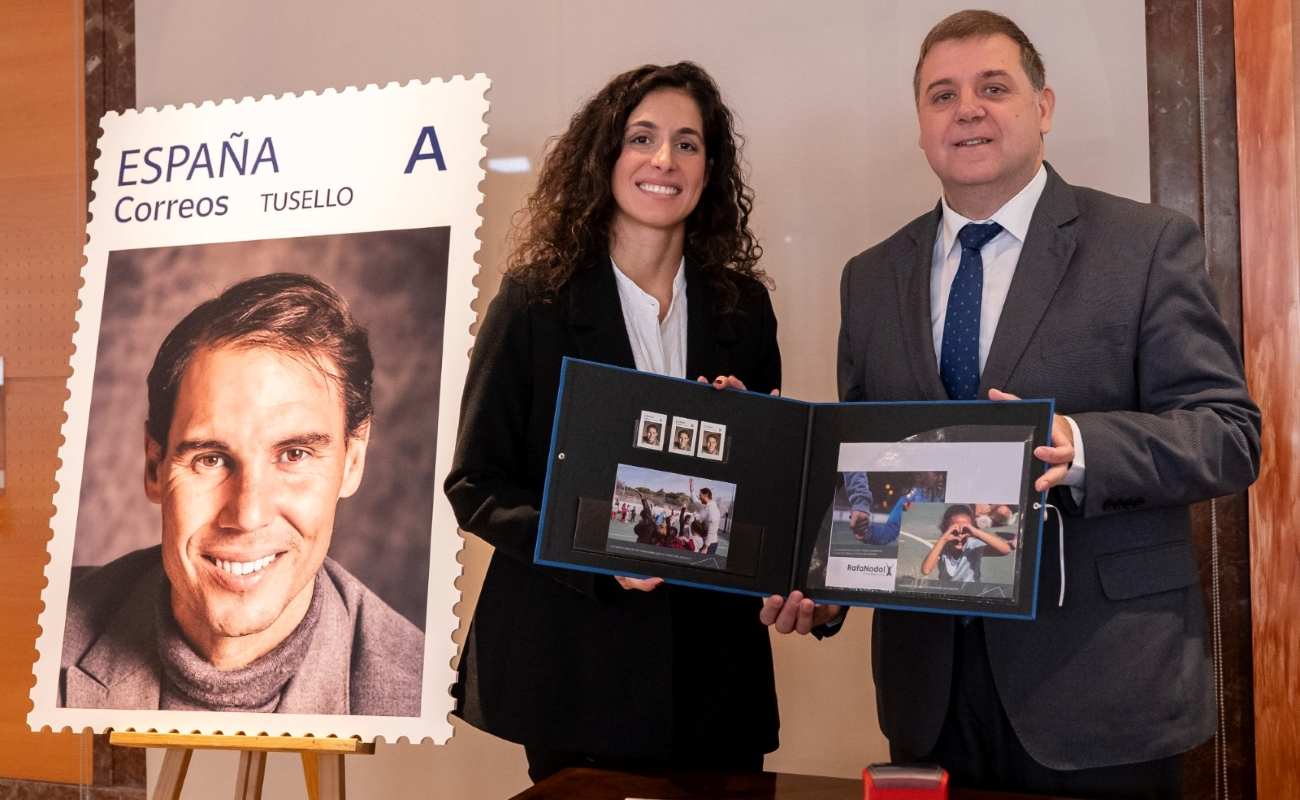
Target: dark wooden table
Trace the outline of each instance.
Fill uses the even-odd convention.
[[[624,800],[629,797],[650,800],[863,800],[863,786],[860,780],[789,774],[765,773],[734,775],[715,773],[634,774],[582,768],[565,770],[517,795],[511,800]],[[950,800],[1065,800],[1060,798],[953,789],[949,794]]]

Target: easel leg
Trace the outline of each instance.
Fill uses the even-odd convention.
[[[163,763],[160,772],[154,795],[154,800],[180,800],[182,788],[193,751],[187,748],[183,749],[176,749],[172,748],[165,751]]]
[[[267,755],[266,751],[242,751],[240,757],[236,783],[235,800],[261,800],[264,774]]]
[[[303,752],[301,755],[309,800],[346,800],[344,755],[336,753],[326,753],[322,754]]]
[[[302,752],[301,757],[308,800],[319,800],[320,796],[319,789],[319,782],[317,762],[317,757],[315,753],[307,752]]]

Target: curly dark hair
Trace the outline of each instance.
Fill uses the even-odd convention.
[[[734,273],[752,277],[770,288],[771,282],[757,266],[763,251],[748,225],[754,197],[742,174],[742,137],[734,130],[732,113],[723,102],[718,87],[706,71],[690,61],[667,66],[645,65],[616,76],[571,118],[567,131],[551,140],[535,189],[517,216],[507,274],[545,295],[551,295],[578,271],[587,268],[607,251],[615,207],[610,176],[620,154],[628,117],[650,92],[665,88],[685,90],[698,105],[704,128],[704,151],[708,160],[707,177],[699,202],[686,221],[684,256],[690,264],[705,271],[717,292],[723,309],[733,310],[740,295]]]
[[[957,516],[965,516],[974,521],[975,514],[971,506],[963,504],[956,504],[948,507],[945,511],[939,524],[939,530],[942,532],[947,530]]]

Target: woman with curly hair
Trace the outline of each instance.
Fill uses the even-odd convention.
[[[534,781],[569,766],[648,768],[698,764],[699,742],[709,742],[709,768],[758,771],[764,754],[776,748],[778,722],[770,647],[757,599],[662,584],[658,579],[615,578],[535,566],[532,562],[561,362],[564,355],[681,377],[712,377],[716,387],[743,386],[766,393],[780,387],[780,364],[775,321],[749,220],[753,197],[742,176],[738,136],[715,83],[701,67],[685,62],[669,66],[643,66],[615,77],[573,116],[566,132],[552,143],[522,217],[501,289],[484,315],[471,360],[455,457],[445,488],[460,524],[495,547],[460,661],[456,713],[475,727],[524,745]],[[702,664],[717,680],[706,696],[692,691]]]

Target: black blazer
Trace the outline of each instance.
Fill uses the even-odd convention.
[[[1084,506],[1076,508],[1067,489],[1053,489],[1051,502],[1066,509],[1066,595],[1058,609],[1060,531],[1053,514],[1045,527],[1036,621],[986,620],[988,656],[1000,698],[1016,733],[1033,759],[1053,769],[1070,770],[1158,759],[1185,751],[1213,735],[1215,713],[1202,598],[1190,538],[1188,503],[1241,491],[1254,480],[1259,464],[1259,412],[1246,391],[1240,356],[1213,303],[1200,234],[1192,221],[1174,212],[1067,184],[1049,167],[1048,182],[1035,210],[981,379],[980,396],[995,387],[1026,397],[1055,397],[1058,413],[1070,415],[1080,427],[1086,464]],[[843,400],[944,400],[930,325],[930,262],[941,216],[937,208],[847,263],[842,278],[839,383]],[[873,662],[881,727],[893,744],[922,755],[934,747],[947,708],[953,665],[954,622],[947,616],[878,611],[873,622]]]
[[[611,264],[607,257],[576,274],[554,297],[546,301],[507,276],[483,319],[470,361],[455,458],[444,487],[462,529],[476,534],[495,548],[460,660],[456,713],[472,725],[511,741],[550,749],[620,757],[666,758],[675,750],[761,754],[777,748],[778,717],[768,632],[757,618],[761,602],[753,598],[666,585],[648,593],[623,590],[611,577],[535,566],[532,562],[562,356],[568,355],[624,367],[635,367]],[[753,391],[767,392],[780,386],[780,365],[775,319],[766,289],[751,279],[739,278],[741,294],[736,313],[720,313],[714,290],[700,272],[686,266],[688,317],[687,377],[735,374]]]

